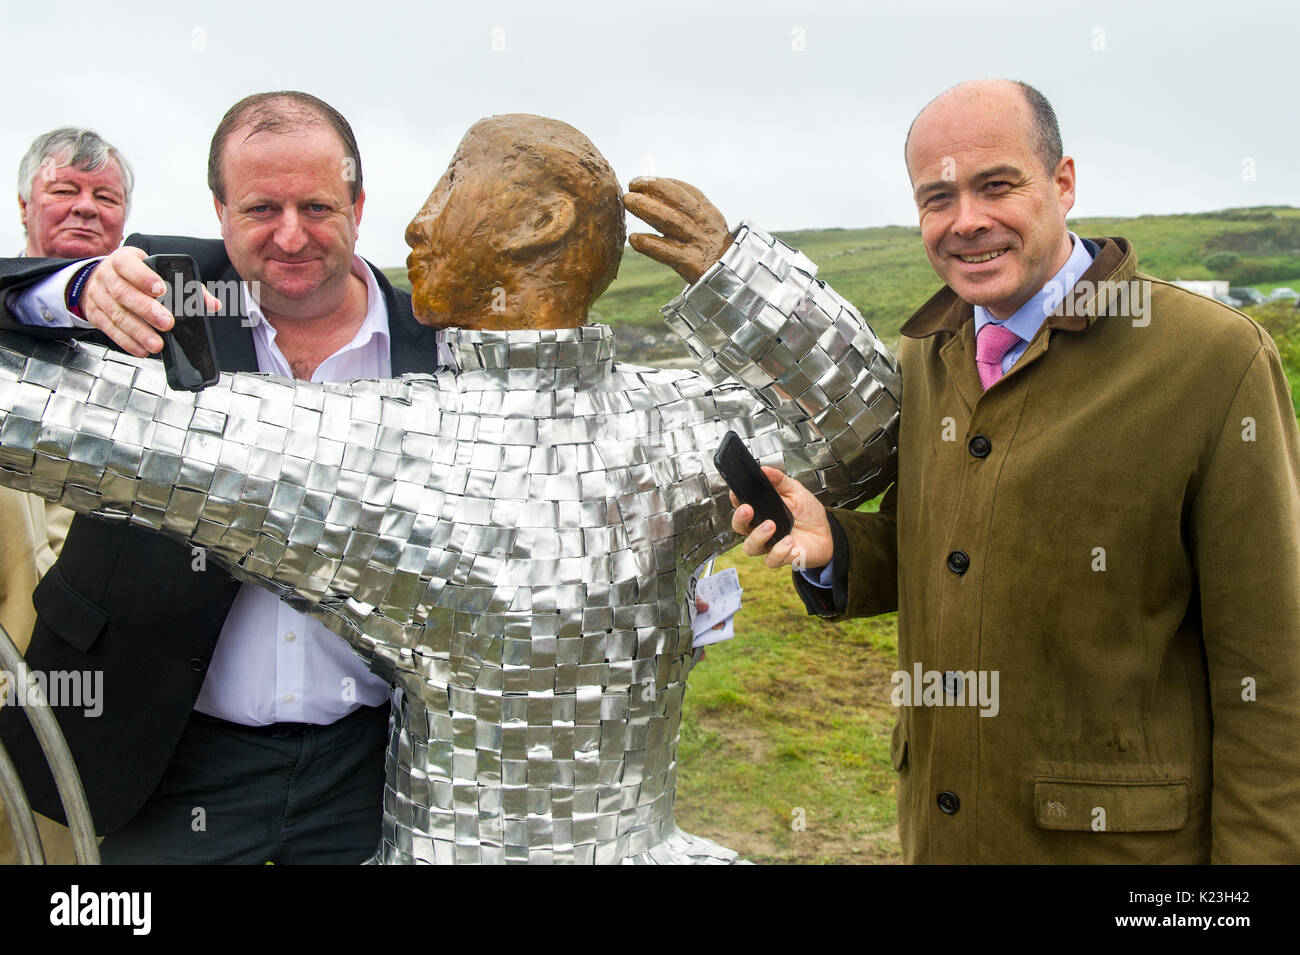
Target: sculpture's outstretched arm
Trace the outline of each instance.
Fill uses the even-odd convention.
[[[737,379],[787,427],[758,443],[754,454],[798,477],[828,505],[843,505],[873,497],[894,481],[902,384],[896,361],[853,306],[815,277],[816,267],[807,257],[745,221],[737,228],[732,246],[700,279],[660,310],[671,327],[701,361],[703,374],[717,384]],[[802,439],[794,445],[787,438],[793,428]],[[769,447],[779,433],[782,445]]]
[[[397,380],[317,384],[252,373],[224,374],[218,384],[197,394],[167,389],[163,364],[90,345],[36,340],[15,332],[0,332],[0,482],[101,518],[125,520],[206,549],[241,578],[259,581],[306,609],[327,598],[383,608],[394,621],[409,621],[423,562],[420,537],[433,539],[433,521],[420,521],[438,495],[433,455],[420,455],[439,425],[438,389],[419,375]],[[412,410],[412,389],[428,393],[417,412]]]

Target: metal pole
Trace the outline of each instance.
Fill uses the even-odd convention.
[[[33,681],[25,661],[5,629],[0,624],[0,668],[9,673],[15,685],[12,691],[22,697],[13,701],[22,705],[37,737],[54,778],[73,838],[76,855],[80,864],[100,864],[100,858],[90,811],[76,767],[58,723],[50,709],[39,684]],[[15,771],[13,777],[20,795],[20,803],[9,803],[16,808],[20,806],[34,826],[30,808]],[[8,794],[10,784],[0,766],[0,786]],[[13,768],[6,752],[3,761]]]
[[[45,860],[37,825],[24,789],[7,750],[0,741],[0,798],[5,804],[15,839],[20,864],[44,864]]]

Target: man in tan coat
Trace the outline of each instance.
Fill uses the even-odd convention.
[[[796,565],[795,583],[810,611],[832,619],[899,610],[898,720],[891,750],[899,778],[900,836],[907,861],[925,863],[1300,862],[1300,435],[1276,346],[1259,326],[1238,312],[1138,272],[1136,253],[1126,239],[1080,239],[1065,228],[1075,189],[1074,160],[1062,156],[1055,116],[1037,91],[1008,81],[978,81],[953,88],[926,106],[914,123],[905,149],[927,255],[946,285],[903,326],[899,356],[903,380],[899,477],[876,514],[823,510],[800,484],[768,471],[796,518],[795,532],[769,549],[770,521],[751,531],[752,509],[739,506],[732,524],[769,566]]]
[[[61,126],[37,137],[19,163],[17,204],[25,234],[24,257],[77,259],[106,255],[121,245],[133,182],[132,168],[120,152],[90,129]],[[0,621],[23,650],[36,618],[30,597],[37,581],[53,563],[66,535],[73,512],[35,497],[0,488]]]
[[[37,137],[21,161],[18,173],[18,206],[26,237],[24,256],[75,259],[109,254],[121,244],[132,184],[131,168],[121,153],[90,130],[63,126]],[[54,562],[67,533],[73,512],[24,493],[0,487],[0,622],[22,652],[30,639],[36,616],[32,601],[35,585]],[[67,829],[42,817],[38,819],[49,862],[74,862]],[[0,802],[0,865],[17,861],[4,806]],[[0,684],[0,701],[9,689]]]

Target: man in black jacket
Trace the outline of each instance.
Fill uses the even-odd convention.
[[[374,851],[381,823],[387,684],[369,672],[334,635],[261,589],[239,584],[196,552],[141,530],[78,516],[60,559],[33,594],[38,620],[26,660],[41,674],[103,672],[101,713],[69,706],[54,709],[82,773],[106,862],[359,862]],[[173,318],[156,300],[161,280],[142,263],[147,254],[178,252],[193,255],[204,278],[238,289],[239,309],[212,322],[221,369],[267,372],[320,381],[431,371],[439,364],[436,333],[413,320],[409,298],[353,252],[365,197],[356,142],[346,120],[324,102],[300,92],[250,96],[230,109],[214,135],[207,172],[224,241],[133,235],[126,246],[97,263],[23,259],[0,262],[0,293],[6,321],[46,327],[49,335],[102,334],[133,355],[158,352]],[[20,709],[0,709],[0,730],[38,810],[61,819],[55,787]]]

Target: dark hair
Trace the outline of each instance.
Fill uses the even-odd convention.
[[[1034,87],[1020,80],[1007,81],[1019,88],[1030,111],[1030,129],[1034,150],[1039,156],[1048,174],[1052,174],[1063,157],[1063,146],[1057,117],[1048,100]],[[950,88],[932,99],[917,115],[909,128],[904,147],[905,157],[915,123],[930,106],[964,83]]]
[[[300,91],[278,91],[254,94],[239,101],[226,112],[213,135],[208,158],[208,184],[215,197],[225,203],[225,186],[221,165],[225,141],[234,130],[246,125],[251,127],[248,137],[263,132],[287,132],[318,123],[324,123],[338,135],[351,168],[340,171],[349,180],[351,202],[356,203],[362,189],[362,168],[355,136],[348,122],[339,112],[319,98]]]
[[[1057,118],[1053,108],[1041,92],[1028,84],[1018,80],[1013,81],[1021,90],[1030,109],[1031,115],[1031,127],[1035,150],[1040,156],[1049,175],[1054,171],[1063,157],[1063,146]]]

